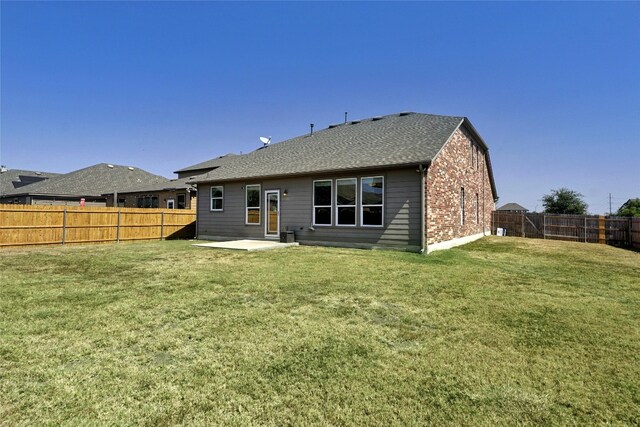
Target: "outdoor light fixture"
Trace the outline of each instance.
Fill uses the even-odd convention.
[[[288,190],[286,189],[284,189],[283,194],[283,196],[286,196],[284,197],[288,196]]]

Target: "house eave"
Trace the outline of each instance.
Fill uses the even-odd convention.
[[[372,170],[377,170],[399,169],[411,167],[418,167],[421,165],[428,165],[431,163],[431,159],[426,160],[414,161],[405,163],[367,166],[355,168],[321,169],[323,170],[306,171],[294,173],[266,175],[255,175],[230,178],[213,179],[200,180],[194,181],[194,184],[198,184],[239,181],[246,180],[267,179],[271,179],[293,177],[310,176],[324,174],[353,172]]]

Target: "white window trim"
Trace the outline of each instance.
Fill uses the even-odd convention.
[[[385,188],[384,176],[369,176],[365,177],[360,177],[360,198],[361,202],[360,209],[360,227],[376,228],[380,228],[384,227],[384,212]],[[362,201],[364,200],[362,195],[363,187],[362,181],[366,179],[374,179],[377,178],[382,178],[382,204],[369,204],[365,205]],[[364,207],[381,207],[381,213],[382,213],[380,225],[365,225],[363,220],[364,212]]]
[[[262,199],[262,195],[261,184],[250,184],[245,186],[245,225],[256,226],[261,226]],[[248,213],[249,209],[256,209],[256,207],[248,207],[247,203],[247,199],[248,187],[258,187],[259,197],[259,204],[257,208],[259,212],[258,219],[260,220],[256,223],[248,223]]]
[[[280,200],[281,202],[280,194],[280,190],[265,190],[264,195],[265,205],[266,203],[265,210],[265,217],[264,234],[265,238],[277,238],[280,233]],[[273,194],[277,195],[277,202],[278,206],[277,215],[277,226],[276,230],[277,230],[276,234],[269,234],[268,231],[269,221],[267,217],[270,213],[269,209],[269,194]]]
[[[335,220],[336,226],[343,227],[356,227],[357,223],[358,197],[358,179],[354,177],[355,178],[340,178],[335,180]],[[355,200],[353,205],[338,205],[338,181],[352,181],[355,187],[354,196]],[[339,224],[339,209],[343,207],[353,208],[355,213],[354,218],[354,224]]]
[[[460,215],[461,225],[465,225],[465,192],[464,187],[461,187],[460,194]]]
[[[224,186],[222,185],[212,185],[210,189],[210,211],[214,212],[218,212],[223,211],[224,207]],[[221,199],[222,203],[222,208],[218,209],[213,209],[213,199],[214,201],[213,193],[213,189],[216,188],[221,188],[221,193],[222,193],[221,197],[216,197],[215,200]]]
[[[329,208],[329,211],[332,212],[333,208],[332,204],[328,205],[315,205],[315,182],[329,182],[331,185],[331,192],[330,201],[333,201],[333,179],[322,179],[320,180],[314,180],[312,186],[312,216],[313,226],[328,227],[333,225],[333,218],[331,218],[329,224],[317,224],[315,216],[316,216],[316,208]]]

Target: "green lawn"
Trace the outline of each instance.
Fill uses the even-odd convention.
[[[418,254],[308,247],[252,253],[195,248],[185,241],[7,250],[0,250],[0,425],[84,424],[151,425],[437,425],[640,424],[640,253],[599,245],[494,237],[425,257]]]

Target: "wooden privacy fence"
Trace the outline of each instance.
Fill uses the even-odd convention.
[[[190,238],[195,236],[195,210],[187,210],[89,207],[69,206],[0,205],[0,247],[10,246],[110,242],[175,238]]]
[[[609,217],[593,215],[568,215],[533,213],[515,213],[494,211],[492,219],[492,233],[497,234],[498,228],[504,230],[508,236],[576,241],[583,242],[608,244],[617,246],[640,247],[640,218],[616,217]]]

